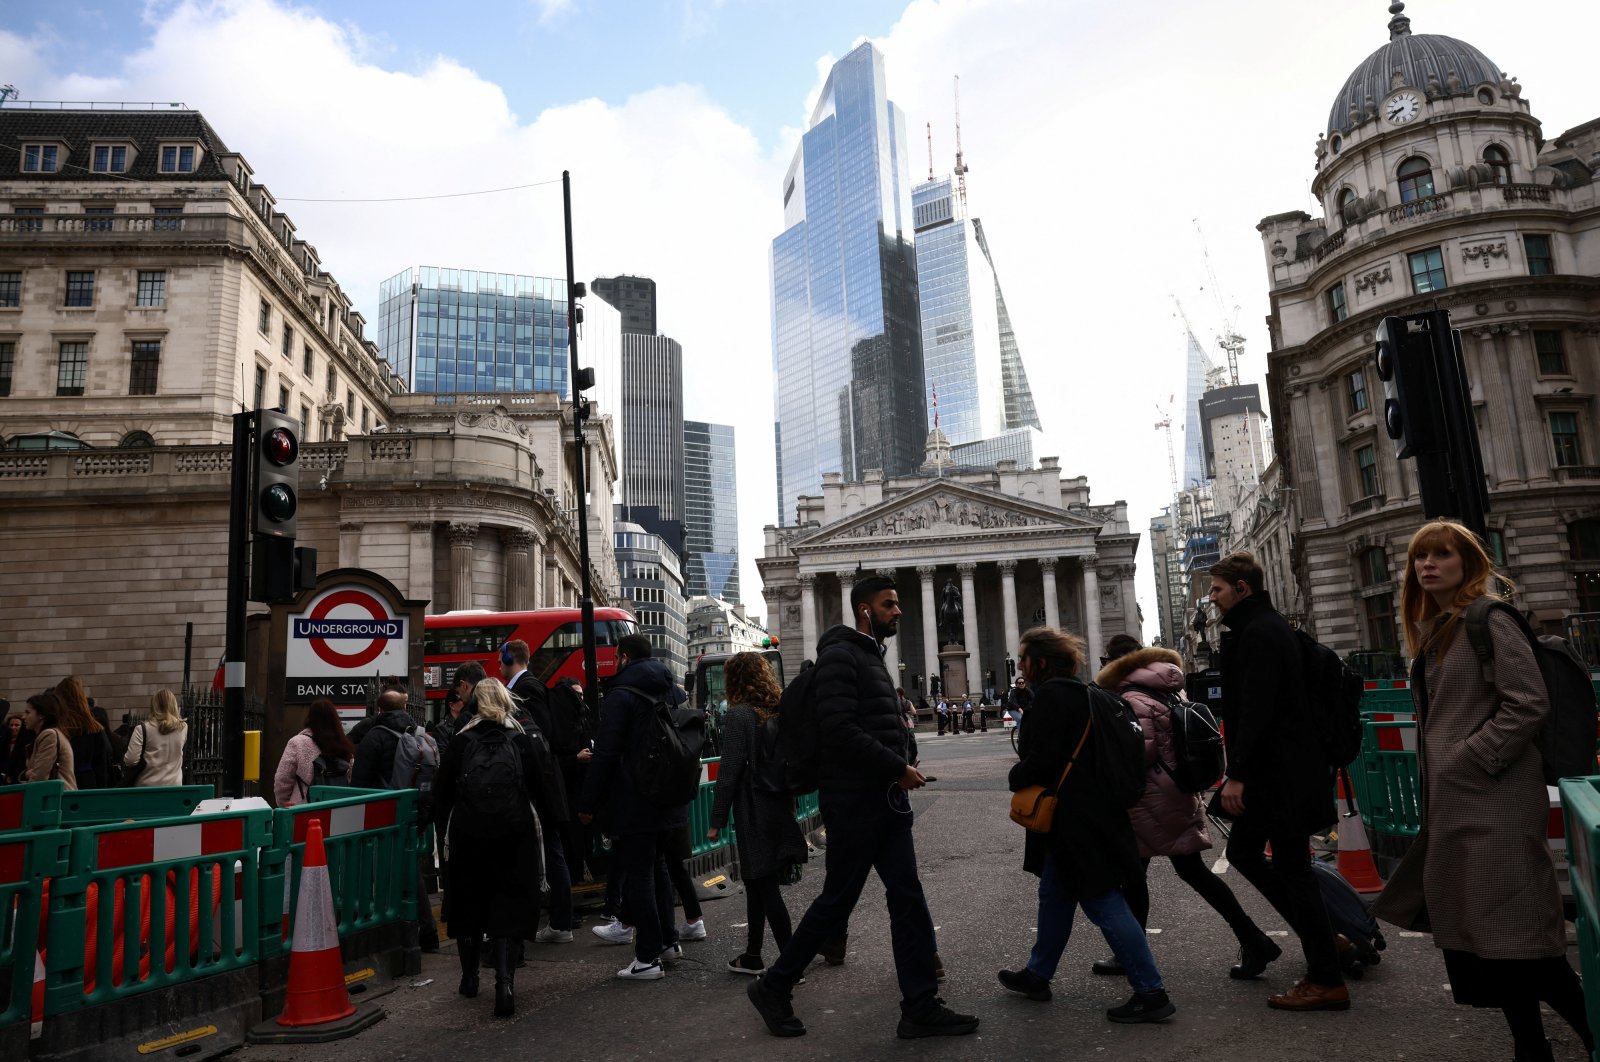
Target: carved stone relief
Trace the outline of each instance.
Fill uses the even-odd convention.
[[[1493,258],[1506,258],[1508,254],[1506,242],[1502,240],[1461,246],[1462,261],[1470,262],[1480,259],[1486,269],[1491,267]]]
[[[1375,289],[1380,284],[1392,282],[1392,273],[1391,266],[1387,264],[1357,277],[1356,288],[1358,292],[1364,292],[1370,289]]]
[[[842,532],[840,538],[866,538],[899,536],[944,526],[962,527],[980,530],[1046,525],[1046,521],[1039,517],[974,501],[948,496],[934,496]]]

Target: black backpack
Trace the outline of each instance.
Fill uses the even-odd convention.
[[[1565,638],[1536,635],[1523,617],[1510,603],[1486,596],[1479,598],[1468,606],[1463,620],[1470,644],[1480,663],[1483,680],[1492,687],[1495,683],[1493,646],[1488,627],[1490,611],[1498,610],[1513,618],[1528,640],[1543,680],[1550,712],[1538,738],[1543,761],[1545,784],[1554,786],[1561,777],[1594,775],[1596,768],[1597,701],[1587,665]]]
[[[313,762],[312,769],[311,786],[348,786],[351,767],[351,761],[343,756],[331,756],[320,752]]]
[[[1169,711],[1175,762],[1161,765],[1182,792],[1199,793],[1211,789],[1222,775],[1225,767],[1224,746],[1220,728],[1210,708],[1203,704],[1188,701],[1173,693],[1138,687],[1142,692],[1166,705]]]
[[[651,702],[632,760],[635,783],[643,799],[660,808],[677,808],[692,802],[697,794],[701,769],[700,760],[706,737],[706,714],[700,710],[680,706],[668,696]],[[649,696],[631,687],[620,687],[630,689],[639,696]]]
[[[1327,765],[1334,768],[1345,767],[1355,760],[1361,751],[1362,727],[1360,708],[1365,686],[1364,680],[1330,649],[1318,642],[1302,629],[1295,629],[1295,636],[1299,643],[1308,708]]]
[[[506,727],[484,723],[471,727],[476,740],[472,740],[460,771],[458,789],[459,807],[469,813],[467,820],[450,825],[479,835],[508,833],[526,824],[530,812],[524,785],[523,763]],[[455,740],[468,736],[464,733]]]
[[[1106,789],[1121,807],[1128,808],[1136,804],[1144,793],[1146,780],[1143,731],[1131,706],[1119,696],[1093,683],[1087,685],[1090,716],[1090,732],[1094,750],[1096,767]]]
[[[817,667],[813,665],[802,669],[792,682],[783,691],[778,708],[778,729],[786,791],[795,795],[802,795],[816,791],[819,785],[821,758],[821,738],[812,691]]]
[[[750,775],[752,788],[757,792],[787,796],[789,792],[783,746],[780,716],[775,713],[758,725],[751,754],[751,766]]]

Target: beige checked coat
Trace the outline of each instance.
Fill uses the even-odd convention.
[[[1544,687],[1529,644],[1512,619],[1496,610],[1490,614],[1489,629],[1494,646],[1495,686],[1486,684],[1464,629],[1459,624],[1447,649],[1429,654],[1425,665],[1426,705],[1417,740],[1423,821],[1417,838],[1372,909],[1375,916],[1409,930],[1425,908],[1437,947],[1469,952],[1488,959],[1531,959],[1564,955],[1566,947],[1561,898],[1547,838],[1548,798],[1536,736],[1549,711]]]

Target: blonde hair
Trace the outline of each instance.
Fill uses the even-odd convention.
[[[511,697],[505,686],[498,679],[485,678],[474,687],[473,696],[475,701],[477,714],[487,723],[504,726],[513,708]]]
[[[1475,534],[1459,522],[1440,518],[1425,524],[1412,536],[1407,549],[1406,566],[1401,595],[1401,610],[1408,653],[1414,658],[1432,649],[1447,649],[1451,643],[1466,606],[1479,597],[1492,596],[1490,585],[1496,576],[1492,560]],[[1462,581],[1451,604],[1451,616],[1440,629],[1430,632],[1427,628],[1442,611],[1436,600],[1422,588],[1416,570],[1416,555],[1423,550],[1433,552],[1445,548],[1456,552],[1462,559]],[[1501,578],[1508,588],[1513,589],[1509,581]]]
[[[151,697],[149,722],[154,723],[161,734],[172,733],[185,727],[186,723],[181,717],[176,696],[169,690],[164,688],[155,691]]]

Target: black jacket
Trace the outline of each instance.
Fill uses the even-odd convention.
[[[811,683],[822,750],[818,788],[850,790],[882,789],[901,779],[907,765],[917,761],[915,740],[904,724],[894,683],[884,665],[881,645],[871,637],[841,624],[827,630],[818,643],[816,674]]]
[[[358,788],[381,789],[388,788],[400,734],[416,724],[409,711],[399,710],[381,714],[373,719],[372,724],[359,740],[351,773],[351,786]]]
[[[1337,820],[1331,770],[1327,767],[1310,713],[1299,641],[1285,619],[1275,609],[1264,590],[1242,600],[1222,618],[1226,630],[1221,637],[1223,712],[1227,757],[1227,777],[1244,783],[1245,815],[1270,815],[1274,821],[1309,834]]]
[[[515,685],[506,687],[514,702],[533,723],[537,729],[548,737],[552,731],[548,702],[548,691],[530,671],[525,670],[515,677]]]
[[[1058,792],[1058,803],[1050,835],[1026,832],[1023,868],[1034,875],[1042,872],[1046,852],[1054,857],[1059,873],[1077,897],[1092,898],[1136,879],[1142,874],[1135,835],[1126,810],[1117,804],[1100,782],[1092,737],[1084,741],[1075,764],[1062,783],[1062,774],[1084,734],[1090,718],[1087,688],[1079,679],[1048,679],[1032,689],[1034,699],[1022,719],[1018,740],[1019,761],[1009,771],[1009,788],[1014,792],[1035,784]]]
[[[85,733],[69,739],[73,751],[77,787],[82,790],[108,788],[113,786],[116,781],[113,771],[120,776],[120,764],[113,760],[111,744],[107,733],[103,728],[93,733]]]
[[[654,833],[669,828],[682,827],[688,824],[688,805],[671,809],[660,808],[642,798],[634,778],[633,757],[641,743],[652,705],[664,697],[679,705],[686,700],[665,665],[653,658],[631,662],[605,683],[599,724],[594,749],[577,806],[578,812],[597,815],[605,832],[614,836]]]

